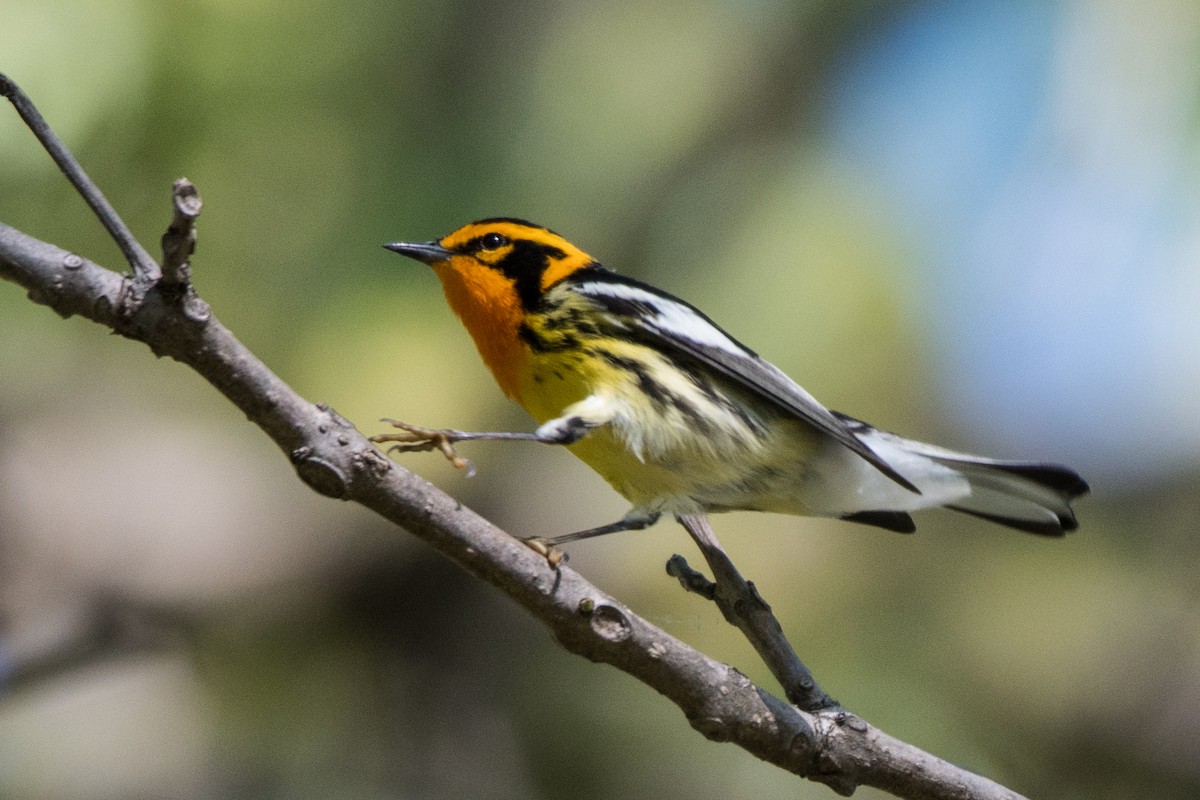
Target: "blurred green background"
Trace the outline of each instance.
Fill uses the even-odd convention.
[[[992,455],[1065,461],[1093,481],[1076,536],[1049,542],[938,511],[922,515],[914,538],[828,521],[736,514],[716,519],[717,531],[829,693],[892,734],[1038,798],[1200,797],[1200,313],[1200,6],[1189,0],[946,2],[359,2],[6,0],[0,12],[0,66],[27,90],[152,252],[168,219],[170,181],[186,174],[205,198],[194,281],[221,320],[306,398],[329,403],[369,434],[384,415],[436,426],[520,430],[531,423],[495,389],[430,273],[379,248],[384,241],[432,239],[480,216],[517,215],[554,227],[609,266],[685,296],[833,407],[913,437]],[[831,793],[694,734],[674,707],[625,675],[565,654],[510,602],[366,512],[309,493],[274,446],[193,373],[81,320],[62,321],[11,284],[0,286],[0,658],[9,679],[0,703],[0,796],[27,798],[439,798],[832,797]],[[484,442],[468,449],[480,472],[470,481],[433,454],[401,461],[517,535],[564,532],[616,519],[624,503],[566,452]],[[773,689],[771,677],[712,607],[682,592],[662,571],[671,552],[696,556],[684,532],[669,524],[571,546],[572,566],[658,624]],[[120,270],[119,254],[9,108],[0,109],[0,220]],[[71,646],[100,631],[116,642],[71,658]]]

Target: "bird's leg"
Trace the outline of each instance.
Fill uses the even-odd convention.
[[[553,537],[525,537],[521,541],[546,558],[554,568],[566,560],[566,556],[557,547],[566,543],[628,530],[641,530],[654,524],[660,517],[659,513],[635,509],[620,520],[613,523]]]
[[[475,471],[471,461],[459,455],[453,446],[456,442],[483,440],[506,440],[533,441],[546,444],[567,445],[573,443],[587,433],[591,426],[580,417],[560,417],[546,423],[533,432],[484,432],[449,429],[431,429],[387,418],[381,420],[401,430],[397,432],[381,434],[370,437],[371,441],[377,443],[393,443],[387,452],[420,452],[438,450],[457,468],[466,468],[471,476]]]

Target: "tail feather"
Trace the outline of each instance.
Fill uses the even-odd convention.
[[[862,511],[841,516],[842,520],[874,526],[901,533],[913,533],[916,529],[915,523],[910,515],[904,512],[888,511]]]
[[[986,459],[942,458],[937,460],[965,475],[971,486],[971,495],[947,507],[1019,529],[1045,535],[1061,535],[1078,527],[1070,501],[1088,491],[1087,483],[1074,471],[1058,465],[1023,462],[1005,462]]]
[[[1065,466],[1037,462],[1007,461],[971,456],[911,441],[907,448],[963,475],[970,486],[970,494],[945,507],[1017,529],[1042,535],[1059,536],[1079,527],[1070,501],[1089,492],[1089,486],[1080,475]]]
[[[1062,524],[1061,519],[1047,516],[1041,521],[1030,518],[1041,513],[1030,508],[1026,514],[1019,516],[1007,516],[957,505],[947,505],[945,508],[963,513],[1019,530],[1040,535],[1056,537],[1061,536],[1068,530],[1073,530],[1078,526],[1074,523],[1069,526]]]
[[[857,520],[886,527],[875,515],[881,511],[910,510],[938,505],[1020,530],[1047,536],[1060,536],[1079,527],[1071,504],[1072,500],[1089,492],[1089,486],[1081,476],[1065,466],[1038,462],[997,460],[962,453],[897,436],[839,413],[839,418],[869,447],[888,461],[909,480],[922,488],[923,497],[907,497],[908,504],[897,507],[891,487],[883,487],[890,495],[875,492],[883,503],[867,505]]]

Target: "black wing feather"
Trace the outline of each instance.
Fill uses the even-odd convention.
[[[920,490],[865,444],[838,418],[785,374],[728,334],[702,312],[689,304],[653,287],[598,267],[590,267],[570,275],[574,289],[600,306],[628,333],[634,333],[646,344],[671,356],[694,360],[782,410],[802,420],[851,450],[898,484],[919,495]],[[690,331],[672,322],[683,320],[694,327]]]

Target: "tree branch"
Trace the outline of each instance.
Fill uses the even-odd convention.
[[[160,275],[159,266],[136,239],[104,195],[86,174],[25,93],[7,76],[0,72],[0,94],[9,99],[24,122],[90,207],[115,241],[133,270],[139,288],[153,283]]]
[[[136,270],[132,279],[0,223],[0,276],[24,287],[31,298],[64,316],[81,315],[191,367],[236,405],[286,453],[301,479],[322,495],[358,502],[416,535],[475,575],[503,591],[549,628],[553,637],[568,651],[614,666],[661,692],[679,707],[693,727],[711,740],[732,742],[761,759],[848,795],[859,785],[871,785],[905,798],[952,798],[956,800],[1020,800],[1019,795],[891,737],[836,706],[814,713],[800,710],[756,686],[734,668],[715,661],[648,622],[567,567],[551,568],[546,559],[409,471],[391,462],[351,425],[330,408],[304,400],[247,350],[192,291],[180,261],[169,255],[171,281],[162,281],[160,268]],[[803,690],[803,677],[784,675],[788,693],[813,702]],[[23,97],[2,74],[0,88],[9,98]],[[76,185],[91,185],[77,165],[63,171],[83,177]],[[183,240],[191,242],[191,222],[183,222]],[[62,147],[68,167],[75,161]],[[89,201],[102,219],[111,218]]]
[[[678,579],[686,590],[694,591],[715,602],[727,621],[743,632],[780,683],[791,702],[808,711],[842,710],[839,704],[819,687],[811,673],[798,657],[770,608],[752,583],[743,578],[717,540],[705,516],[681,516],[678,521],[689,533],[701,551],[713,572],[715,582],[710,583],[677,554],[668,561],[667,572]]]

